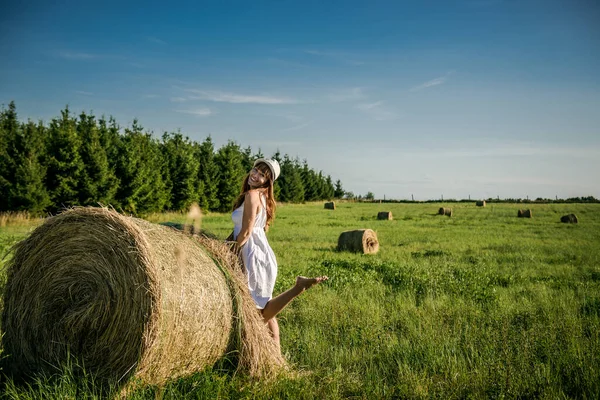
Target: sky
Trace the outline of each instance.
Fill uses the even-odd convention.
[[[0,105],[15,101],[20,119],[51,121],[67,104],[70,110],[114,117],[123,128],[137,118],[143,127],[157,135],[178,130],[198,143],[210,135],[217,148],[231,140],[269,156],[279,150],[342,182],[344,189],[357,195],[372,192],[377,198],[396,199],[562,198],[591,195],[600,198],[600,3],[594,0],[309,1],[261,1],[128,2],[36,1],[5,3],[0,14]]]

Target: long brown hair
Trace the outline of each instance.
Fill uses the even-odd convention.
[[[266,208],[267,218],[265,227],[265,231],[267,231],[275,216],[276,203],[275,202],[273,187],[274,182],[271,170],[267,164],[261,162],[254,167],[264,174],[266,181],[263,187],[257,189],[259,192],[264,194],[266,198]],[[249,180],[250,172],[244,178],[240,195],[238,197],[234,203],[233,210],[234,210],[241,206],[244,202],[246,193],[250,190]]]

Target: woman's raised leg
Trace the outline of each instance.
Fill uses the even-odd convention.
[[[327,275],[314,278],[309,278],[298,276],[296,279],[296,283],[293,287],[273,298],[268,302],[262,312],[263,319],[266,322],[273,318],[295,298],[309,288],[328,279]]]

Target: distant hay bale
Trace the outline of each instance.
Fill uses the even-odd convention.
[[[443,208],[439,208],[438,213],[440,215],[445,215],[452,218],[453,212],[451,208],[445,208],[441,207]]]
[[[383,212],[378,212],[377,219],[380,220],[393,220],[392,212],[390,211],[381,211]]]
[[[49,218],[27,238],[15,246],[13,257],[8,263],[2,320],[4,359],[3,370],[19,378],[26,378],[41,372],[56,373],[68,362],[75,362],[101,382],[122,387],[131,376],[141,383],[158,384],[199,371],[227,355],[238,360],[238,368],[253,376],[262,377],[274,374],[286,366],[247,290],[247,281],[235,255],[221,242],[204,237],[190,237],[169,228],[119,214],[105,208],[75,208]]]
[[[335,210],[336,206],[335,208],[335,202],[328,202],[324,204],[324,209],[328,209]]]
[[[356,252],[361,252],[364,254],[374,254],[378,252],[379,248],[379,244],[376,233],[370,229],[363,229],[359,230],[345,231],[341,233],[338,239],[338,250],[344,251],[344,250]]]
[[[484,200],[482,201],[478,201],[476,202],[476,206],[482,207],[486,207],[486,201]]]
[[[526,209],[524,210],[518,210],[518,217],[521,218],[532,218],[532,210],[530,209]]]
[[[578,223],[578,219],[576,215],[574,214],[569,214],[561,217],[561,222],[564,223]]]

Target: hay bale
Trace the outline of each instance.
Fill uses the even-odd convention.
[[[484,199],[483,201],[476,201],[476,206],[482,207],[486,207],[486,203]]]
[[[438,213],[440,215],[445,215],[452,218],[453,212],[451,208],[445,208],[441,207],[443,208],[439,208]]]
[[[346,250],[356,252],[361,252],[364,254],[374,254],[378,252],[379,248],[379,244],[376,233],[370,229],[360,229],[362,230],[343,231],[338,238],[338,250],[342,251]]]
[[[380,220],[393,220],[392,212],[390,211],[381,211],[383,212],[378,212],[377,219]]]
[[[518,217],[521,218],[532,218],[532,211],[531,209],[527,209],[523,210],[519,209],[521,210],[518,210]]]
[[[578,220],[576,215],[574,214],[569,214],[561,217],[561,222],[564,223],[578,223]]]
[[[328,202],[324,204],[324,209],[328,209],[335,210],[335,202]]]
[[[103,383],[123,386],[131,376],[145,384],[162,384],[168,380],[191,374],[212,365],[230,351],[238,355],[238,367],[255,376],[265,376],[277,372],[285,365],[247,290],[247,282],[235,255],[222,243],[205,237],[190,237],[169,228],[119,214],[105,208],[75,208],[48,219],[27,238],[15,246],[13,257],[8,263],[2,322],[5,371],[21,379],[42,372],[57,373],[67,361],[77,363]]]

